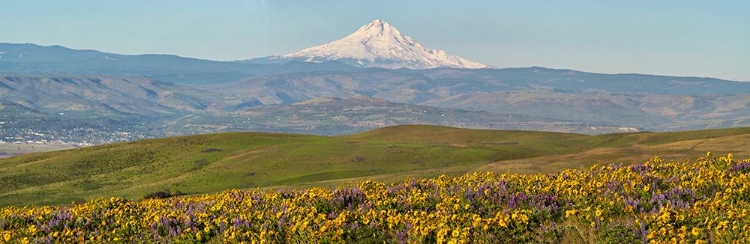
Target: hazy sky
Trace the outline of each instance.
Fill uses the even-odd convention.
[[[3,0],[0,6],[0,42],[64,46],[76,49],[90,49],[123,54],[160,53],[215,60],[237,60],[296,52],[304,48],[329,42],[343,37],[375,19],[383,19],[429,48],[444,50],[451,54],[498,67],[519,67],[538,66],[606,73],[639,73],[709,77],[750,81],[750,1],[509,1],[296,1],[286,0],[268,1],[140,0],[106,1],[97,0],[81,1]]]

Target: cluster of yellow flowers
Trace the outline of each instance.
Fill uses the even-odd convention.
[[[561,242],[577,236],[583,240],[591,238],[604,242],[697,243],[706,242],[750,242],[750,219],[748,215],[750,195],[750,161],[737,161],[730,155],[717,158],[709,154],[694,161],[665,161],[657,157],[641,164],[625,165],[599,165],[580,170],[570,169],[547,175],[476,173],[453,178],[442,176],[435,179],[409,180],[396,184],[385,184],[366,180],[355,186],[334,189],[314,188],[298,191],[229,190],[218,194],[132,201],[119,198],[97,199],[80,205],[0,208],[0,243],[93,242],[236,242],[259,243],[298,242],[365,242],[370,240],[403,243],[474,243]]]

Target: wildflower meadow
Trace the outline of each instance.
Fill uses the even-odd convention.
[[[300,190],[229,190],[215,194],[153,199],[129,200],[120,198],[96,199],[84,203],[65,206],[0,207],[0,242],[5,243],[205,243],[454,243],[688,243],[737,243],[750,242],[750,188],[750,160],[735,160],[731,154],[718,157],[708,153],[704,158],[680,161],[668,161],[655,157],[645,162],[628,165],[610,165],[600,164],[583,169],[567,169],[553,174],[475,173],[453,178],[444,176],[432,179],[412,179],[393,184],[365,181],[337,189],[315,188]]]

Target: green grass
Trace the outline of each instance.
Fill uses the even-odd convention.
[[[215,192],[230,188],[244,188],[267,187],[275,188],[320,186],[331,187],[364,179],[374,179],[387,182],[398,181],[411,177],[433,177],[441,174],[458,175],[474,171],[484,171],[530,173],[551,173],[564,168],[576,168],[598,162],[627,163],[638,161],[657,155],[676,158],[694,157],[712,149],[719,153],[734,152],[739,158],[750,152],[750,128],[663,133],[641,133],[592,136],[562,133],[457,129],[448,127],[411,125],[384,128],[353,135],[334,137],[264,133],[231,133],[165,138],[60,151],[30,154],[0,160],[0,205],[49,204],[68,204],[74,201],[102,197],[117,196],[135,199],[152,192],[164,190],[179,191],[191,194]]]

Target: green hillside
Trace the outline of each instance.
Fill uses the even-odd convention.
[[[649,158],[656,155],[681,159],[705,154],[709,149],[718,153],[731,152],[744,158],[750,150],[750,128],[743,128],[665,133],[614,134],[594,136],[545,132],[479,130],[413,125],[384,128],[353,135],[337,137],[263,133],[228,133],[166,138],[61,151],[31,154],[0,160],[0,206],[30,204],[62,204],[99,197],[118,196],[135,199],[152,192],[166,190],[183,192],[188,194],[213,192],[231,188],[329,186],[345,184],[366,178],[389,182],[411,177],[432,177],[442,174],[457,175],[473,171],[485,171],[531,173],[551,173],[564,168],[575,168],[602,161],[610,163],[628,163]]]

